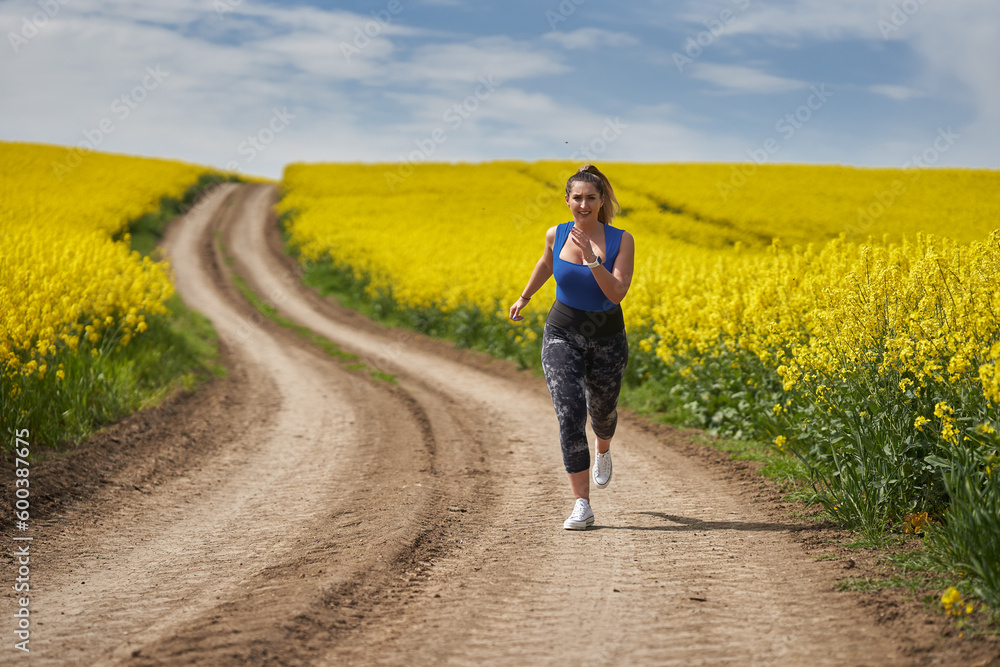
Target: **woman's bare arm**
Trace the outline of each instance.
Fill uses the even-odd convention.
[[[556,231],[556,227],[550,227],[546,233],[545,245],[542,256],[535,265],[527,284],[520,295],[529,298],[537,292],[553,274],[553,248]],[[510,308],[510,319],[517,321],[524,318],[519,313],[528,302],[520,296]]]
[[[614,270],[610,272],[602,264],[591,270],[602,291],[609,300],[617,305],[623,300],[629,289],[633,274],[634,266],[634,238],[628,232],[624,232],[620,244],[619,250],[614,262]]]

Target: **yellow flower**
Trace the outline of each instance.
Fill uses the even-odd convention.
[[[923,426],[931,421],[919,414],[915,419],[914,426],[917,430],[922,432]]]
[[[958,590],[953,587],[949,587],[941,597],[941,601],[944,606],[946,611],[950,613],[953,607],[961,604],[963,600],[962,596]]]
[[[907,514],[904,518],[904,533],[917,533],[921,531],[923,527],[930,523],[927,512],[921,512],[919,513]]]
[[[953,409],[945,402],[939,402],[935,405],[934,416],[940,419],[944,419],[948,417],[954,413]]]

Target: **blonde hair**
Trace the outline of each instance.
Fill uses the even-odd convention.
[[[570,176],[566,184],[566,195],[570,195],[571,184],[575,181],[590,183],[595,186],[604,202],[598,213],[598,220],[609,225],[614,217],[619,213],[621,209],[609,180],[597,167],[591,164],[585,164],[578,169],[576,173]]]

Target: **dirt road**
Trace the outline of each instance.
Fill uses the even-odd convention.
[[[301,288],[294,265],[281,255],[269,185],[225,185],[170,229],[165,244],[183,301],[210,317],[222,340],[230,375],[174,407],[170,417],[138,433],[144,453],[106,473],[95,491],[39,524],[33,545],[34,625],[31,665],[165,664],[436,664],[877,665],[908,664],[894,640],[848,597],[832,591],[836,565],[809,557],[792,535],[803,526],[768,514],[743,488],[674,447],[683,435],[657,436],[624,413],[614,443],[615,476],[609,488],[592,492],[597,524],[586,532],[561,529],[573,503],[561,464],[555,415],[543,379],[421,337],[382,328]],[[397,378],[397,385],[372,379],[257,315],[233,286],[232,271],[288,317]],[[227,264],[216,246],[217,237],[235,261]]]

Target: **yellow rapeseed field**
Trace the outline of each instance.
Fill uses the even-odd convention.
[[[648,336],[639,343],[665,360],[710,354],[722,346],[750,351],[779,370],[788,388],[817,371],[831,373],[870,352],[875,338],[889,346],[883,363],[912,373],[913,381],[975,379],[997,400],[997,377],[992,364],[1000,355],[996,300],[1000,237],[989,234],[1000,225],[1000,172],[962,169],[905,170],[796,165],[762,165],[733,187],[733,164],[598,164],[609,177],[624,211],[614,222],[636,237],[637,264],[631,290],[623,304],[628,329]],[[565,180],[579,164],[499,161],[481,164],[423,164],[404,170],[395,165],[293,164],[286,168],[279,212],[294,211],[289,234],[307,260],[323,257],[371,276],[370,292],[391,286],[395,300],[405,307],[451,309],[471,303],[504,317],[541,253],[546,228],[571,218],[562,196]],[[542,318],[555,295],[551,279],[531,305]]]
[[[96,355],[96,345],[108,331],[114,331],[123,345],[146,328],[147,315],[165,312],[163,303],[172,293],[166,265],[130,251],[127,242],[112,239],[130,220],[157,209],[163,196],[180,197],[206,168],[177,162],[97,153],[86,153],[74,168],[57,173],[53,165],[64,164],[69,148],[23,143],[0,142],[0,369],[7,380],[15,376],[62,371],[49,367],[48,361],[61,347],[75,350],[86,344]],[[4,383],[16,394],[18,383]]]

